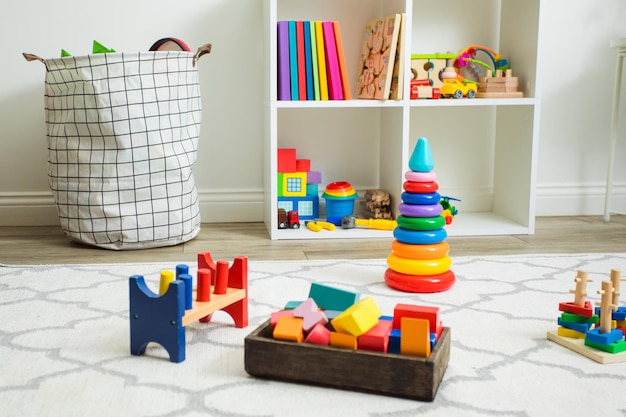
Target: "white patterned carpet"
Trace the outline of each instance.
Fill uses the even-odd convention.
[[[417,416],[596,416],[609,417],[626,416],[626,363],[600,364],[547,340],[545,331],[556,329],[559,301],[572,301],[573,279],[578,269],[584,269],[594,281],[588,286],[589,300],[598,300],[596,290],[612,269],[626,270],[626,254],[464,257],[452,259],[458,282],[447,292],[431,294],[401,293],[386,286],[383,277],[385,260],[278,262],[249,262],[249,302],[250,324],[246,329],[235,329],[229,316],[218,311],[210,324],[194,323],[186,328],[187,350],[185,362],[171,363],[162,347],[150,344],[145,356],[129,355],[128,276],[142,274],[151,287],[157,290],[159,270],[176,265],[142,264],[11,267],[0,267],[0,416],[171,416],[184,417],[207,416]],[[450,328],[452,337],[450,362],[434,402],[424,402],[304,385],[258,379],[248,376],[244,369],[244,337],[289,301],[306,299],[311,282],[321,282],[372,296],[385,314],[391,314],[398,302],[440,306],[443,324]],[[363,369],[363,378],[376,378],[375,371]]]

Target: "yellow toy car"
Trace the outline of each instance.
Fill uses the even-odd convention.
[[[459,99],[464,97],[471,98],[475,98],[477,91],[477,85],[472,82],[468,82],[464,83],[455,78],[449,79],[443,79],[443,85],[440,89],[441,96],[447,98],[454,98]]]

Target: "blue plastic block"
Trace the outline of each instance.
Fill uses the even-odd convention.
[[[615,311],[611,310],[612,316],[612,320],[626,320],[626,307],[619,307],[617,311]],[[600,307],[595,307],[595,311],[594,309],[595,314],[600,315]]]
[[[595,344],[608,345],[621,340],[623,338],[623,334],[621,330],[615,329],[611,329],[610,333],[600,333],[600,328],[596,328],[587,332],[586,335],[585,340]]]
[[[387,352],[389,353],[393,353],[400,354],[401,350],[400,349],[400,345],[401,333],[400,329],[392,329],[390,334],[389,337],[388,348]]]
[[[324,310],[336,310],[343,311],[354,304],[359,300],[359,295],[353,292],[317,283],[312,283],[308,297],[313,299],[320,308]]]
[[[143,276],[130,276],[129,281],[130,350],[132,355],[143,355],[149,342],[159,343],[167,351],[172,362],[181,362],[185,360],[185,329],[181,322],[184,315],[185,301],[184,297],[185,285],[183,281],[177,280],[171,282],[166,293],[160,296],[149,289],[146,284]]]
[[[587,323],[583,323],[569,322],[564,321],[560,318],[558,318],[558,324],[563,327],[580,332],[581,333],[586,333],[591,328],[591,324]]]
[[[431,352],[433,348],[434,349],[437,343],[437,335],[434,333],[430,333],[429,336],[430,338],[431,350]]]

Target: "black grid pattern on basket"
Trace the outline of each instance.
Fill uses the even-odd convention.
[[[181,52],[148,52],[131,54],[121,53],[72,57],[46,61],[46,120],[49,152],[48,169],[50,187],[54,195],[63,231],[77,240],[97,244],[157,241],[179,238],[183,240],[199,227],[200,220],[197,195],[192,170],[196,157],[201,119],[201,103],[197,72],[192,63],[192,54]]]

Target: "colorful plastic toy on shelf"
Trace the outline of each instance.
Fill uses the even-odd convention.
[[[476,97],[478,90],[477,83],[469,81],[462,82],[455,78],[448,79],[443,79],[444,83],[440,90],[441,96],[447,98],[452,98],[459,99],[465,97],[470,99]]]
[[[574,302],[561,302],[558,307],[561,314],[557,321],[559,326],[556,332],[552,331],[547,332],[548,339],[600,363],[614,363],[626,361],[626,307],[618,307],[620,282],[626,279],[621,277],[621,270],[612,269],[610,275],[610,280],[601,282],[601,289],[597,291],[601,298],[594,309],[592,303],[586,299],[587,283],[591,281],[588,277],[586,271],[579,270],[575,279],[576,288],[569,292],[574,294]]]
[[[358,194],[349,182],[343,181],[328,183],[322,196],[326,201],[326,217],[327,221],[336,225],[337,226],[341,226],[342,220],[345,216],[351,216],[354,212],[354,201],[358,198]]]
[[[455,275],[450,269],[452,261],[448,255],[449,247],[446,241],[447,235],[445,228],[446,220],[442,215],[443,209],[434,170],[434,162],[428,139],[419,137],[409,161],[409,171],[405,173],[404,191],[401,196],[402,202],[398,207],[400,214],[397,219],[398,226],[393,231],[395,239],[392,243],[392,252],[387,259],[388,268],[385,272],[385,281],[391,287],[402,291],[426,293],[444,291],[450,288],[456,280]]]
[[[176,265],[176,271],[162,271],[159,294],[155,294],[146,284],[143,276],[138,275],[129,277],[130,323],[130,350],[132,355],[143,355],[149,342],[156,342],[168,351],[171,362],[181,362],[185,360],[185,326],[195,321],[209,322],[214,312],[220,310],[229,314],[233,319],[237,328],[248,327],[248,270],[247,257],[236,257],[230,269],[227,261],[214,262],[209,252],[198,253],[197,288],[193,287],[188,265]]]
[[[278,195],[277,207],[286,211],[298,211],[299,220],[313,220],[319,217],[319,200],[318,187],[321,182],[321,172],[317,171],[311,170],[311,162],[309,159],[297,158],[296,148],[279,148],[277,152],[277,197]]]

